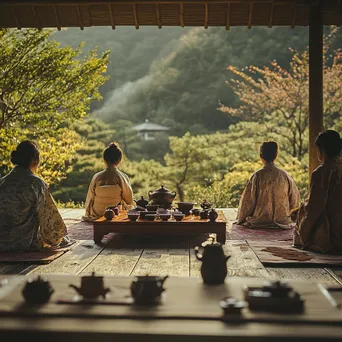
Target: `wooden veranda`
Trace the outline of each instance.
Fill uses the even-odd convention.
[[[309,88],[309,166],[310,174],[318,164],[314,142],[316,137],[323,129],[323,25],[342,25],[342,2],[337,0],[218,0],[76,0],[5,0],[0,2],[0,28],[35,28],[54,27],[58,29],[65,27],[78,27],[82,28],[94,26],[110,26],[114,29],[118,26],[133,26],[137,29],[141,26],[155,26],[161,28],[165,26],[202,26],[206,29],[210,26],[224,26],[228,31],[231,26],[245,26],[249,28],[256,26],[291,26],[309,26]]]

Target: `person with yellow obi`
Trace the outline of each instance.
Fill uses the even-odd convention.
[[[82,219],[86,221],[93,221],[103,216],[107,207],[119,204],[123,201],[128,205],[133,205],[133,193],[128,176],[119,170],[118,167],[122,159],[123,154],[121,149],[118,144],[112,143],[103,151],[103,158],[106,165],[106,169],[95,174],[91,180],[87,195],[85,204],[86,214]]]

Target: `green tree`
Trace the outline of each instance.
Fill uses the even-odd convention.
[[[105,74],[108,61],[108,52],[103,53],[101,57],[97,56],[96,50],[92,50],[86,55],[82,57],[82,46],[76,49],[69,47],[60,48],[60,43],[49,39],[53,31],[29,29],[25,30],[17,30],[1,29],[0,34],[0,68],[2,75],[0,79],[0,144],[2,148],[2,154],[0,158],[0,175],[6,173],[10,167],[8,155],[11,149],[19,142],[25,139],[31,139],[37,141],[44,154],[46,150],[47,162],[43,162],[40,172],[52,182],[62,179],[70,169],[68,162],[77,147],[79,137],[74,132],[68,132],[67,125],[85,116],[89,108],[91,101],[101,99],[98,89],[106,80]]]

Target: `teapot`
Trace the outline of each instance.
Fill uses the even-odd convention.
[[[112,220],[114,218],[115,214],[114,210],[110,208],[106,208],[104,215],[104,216],[106,219],[107,220]]]
[[[69,286],[75,289],[79,295],[80,295],[84,298],[89,299],[94,299],[98,297],[98,296],[102,296],[104,298],[109,291],[110,293],[110,289],[104,287],[103,277],[97,276],[96,277],[94,272],[93,271],[91,276],[83,276],[81,279],[81,287],[78,287],[74,285],[70,284]]]
[[[225,256],[222,245],[213,238],[209,238],[208,241],[202,244],[203,251],[201,254],[199,251],[200,248],[198,246],[194,248],[195,254],[197,259],[202,262],[201,269],[201,275],[203,280],[205,284],[223,284],[227,274],[227,266],[226,264],[230,256]]]
[[[30,304],[42,304],[48,302],[51,296],[54,291],[49,282],[40,277],[39,275],[36,279],[31,279],[27,281],[22,291],[22,294],[26,302]]]
[[[148,193],[149,199],[152,203],[154,205],[158,205],[170,207],[177,194],[176,192],[171,192],[166,188],[162,185],[161,186],[161,187],[154,191],[150,190]]]
[[[159,299],[161,295],[165,290],[163,287],[163,285],[168,276],[163,277],[155,276],[136,276],[133,281],[130,288],[132,297],[133,297],[136,304],[153,304]]]
[[[145,196],[141,196],[139,200],[135,201],[137,200],[134,200],[137,205],[138,206],[143,208],[147,207],[145,206],[150,202],[143,197]]]

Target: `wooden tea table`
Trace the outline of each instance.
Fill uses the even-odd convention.
[[[119,233],[141,235],[151,234],[152,235],[192,235],[208,233],[216,233],[218,242],[225,243],[226,239],[226,226],[227,222],[224,215],[221,211],[218,212],[219,216],[215,222],[211,222],[207,219],[201,219],[188,214],[182,221],[178,222],[172,219],[165,222],[158,220],[153,221],[143,220],[131,221],[128,219],[126,211],[122,211],[118,216],[116,216],[111,220],[107,220],[103,217],[94,222],[94,240],[96,243],[100,243],[103,237],[110,232]]]
[[[223,297],[232,296],[239,299],[243,298],[242,286],[261,286],[265,280],[254,278],[227,278],[225,284],[214,286],[204,285],[200,278],[191,278],[170,277],[165,283],[165,295],[160,304],[156,306],[138,307],[132,304],[76,304],[65,300],[74,298],[75,291],[68,284],[80,285],[80,277],[51,275],[47,277],[55,291],[47,304],[32,307],[25,305],[21,293],[26,281],[29,277],[20,276],[8,277],[8,284],[0,288],[0,335],[4,341],[57,341],[70,342],[117,341],[124,342],[128,341],[169,342],[177,340],[177,342],[248,341],[341,341],[342,331],[342,317],[340,307],[333,306],[325,296],[319,285],[306,281],[290,281],[290,285],[304,297],[304,312],[295,314],[259,312],[245,308],[239,318],[233,315],[224,317],[218,303]],[[128,295],[132,277],[104,277],[105,286],[111,289],[110,295],[105,301],[123,298]]]

